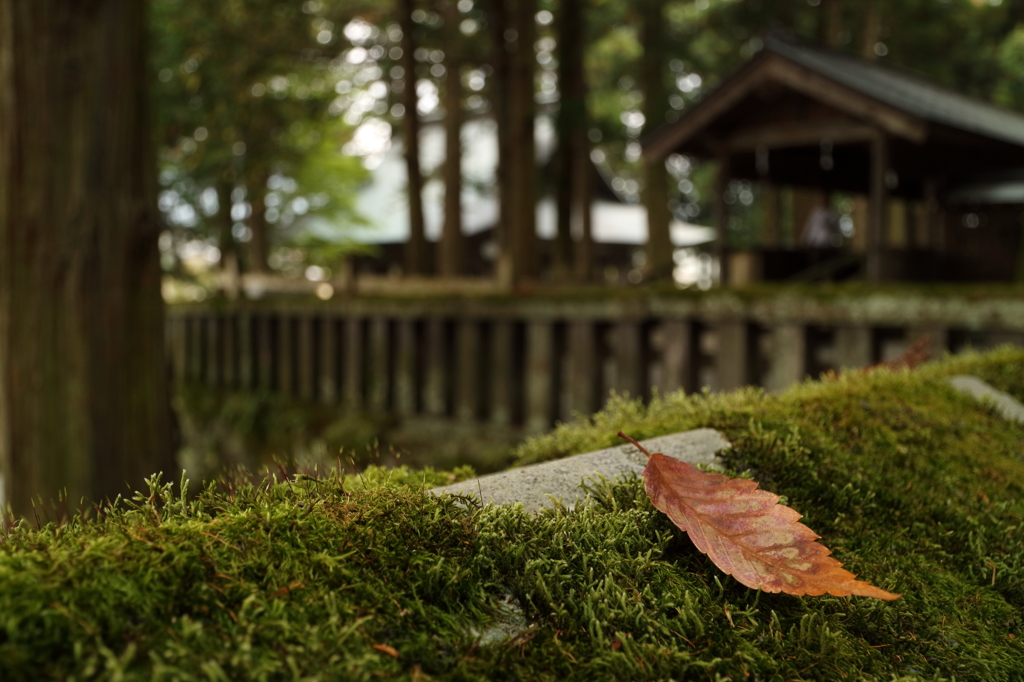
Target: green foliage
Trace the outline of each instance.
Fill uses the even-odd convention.
[[[649,503],[638,479],[596,485],[594,505],[574,510],[558,508],[533,516],[514,508],[478,508],[464,500],[425,494],[422,486],[446,482],[444,473],[373,469],[356,478],[299,476],[244,486],[210,486],[190,500],[157,483],[128,504],[108,508],[96,517],[36,528],[22,522],[0,543],[0,678],[124,679],[297,678],[507,679],[1016,680],[1023,668],[1024,547],[1020,519],[1024,513],[1024,428],[945,385],[946,375],[970,371],[1019,396],[1024,394],[1024,350],[1002,349],[988,354],[953,357],[911,372],[851,373],[772,396],[753,390],[723,395],[665,396],[649,408],[618,398],[595,421],[564,428],[523,448],[522,458],[537,460],[612,443],[619,427],[643,437],[694,426],[719,427],[733,443],[726,464],[786,498],[850,569],[884,588],[905,593],[896,603],[856,598],[801,598],[752,592],[719,572]],[[396,648],[398,659],[371,647],[376,643]]]
[[[339,73],[336,22],[346,21],[357,8],[317,2],[283,3],[264,0],[157,0],[151,4],[157,136],[161,144],[161,205],[177,246],[191,240],[207,240],[223,249],[234,250],[237,237],[245,240],[245,221],[227,216],[232,206],[266,202],[266,222],[276,228],[272,241],[287,243],[302,224],[315,216],[342,226],[362,223],[353,206],[354,190],[367,174],[357,158],[340,152],[354,130],[330,110]],[[164,248],[173,263],[175,248]]]

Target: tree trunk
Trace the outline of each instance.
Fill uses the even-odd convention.
[[[496,190],[498,202],[498,215],[495,230],[495,239],[498,246],[498,259],[495,265],[495,275],[500,282],[510,283],[512,274],[511,242],[509,213],[511,192],[509,167],[510,157],[510,122],[508,106],[508,95],[510,67],[509,47],[505,32],[509,29],[505,0],[491,0],[489,21],[493,46],[492,62],[493,74],[489,81],[490,85],[489,92],[495,119],[498,144],[498,160],[496,170]]]
[[[536,250],[536,169],[534,135],[534,80],[536,61],[534,47],[537,0],[513,0],[513,29],[515,33],[514,49],[511,53],[509,87],[509,198],[508,214],[510,238],[512,281],[517,283],[535,279],[537,275]]]
[[[573,256],[573,224],[580,222],[574,216],[585,208],[575,203],[578,198],[577,187],[587,180],[589,168],[578,164],[580,132],[585,134],[587,126],[583,72],[583,28],[581,24],[585,19],[580,0],[563,0],[559,9],[558,32],[558,80],[560,88],[560,102],[556,125],[558,146],[555,161],[556,185],[557,229],[554,247],[553,274],[556,280],[568,280]]]
[[[95,501],[127,493],[156,471],[174,477],[157,240],[161,227],[156,206],[156,168],[146,84],[148,80],[145,3],[123,0],[72,2],[0,0],[0,464],[7,500],[17,515],[31,515],[33,498],[52,500],[63,490],[73,507],[84,497]]]
[[[645,0],[641,6],[641,42],[644,47],[641,66],[644,100],[645,132],[653,131],[663,125],[668,108],[664,72],[666,57],[666,34],[664,14],[665,0]],[[670,215],[668,207],[668,176],[664,158],[646,160],[643,199],[648,215],[647,265],[649,278],[658,279],[671,276],[674,263],[670,232]]]
[[[443,277],[456,277],[462,274],[464,241],[462,230],[461,186],[462,178],[461,153],[462,92],[460,55],[461,49],[460,15],[455,0],[445,0],[444,9],[446,37],[446,68],[444,102],[445,110],[446,156],[443,170],[445,190],[444,208],[445,212],[444,223],[439,252],[439,274]]]
[[[266,219],[266,206],[265,202],[270,171],[263,167],[256,167],[249,174],[247,192],[250,199],[250,205],[251,213],[249,223],[251,231],[251,238],[249,244],[249,267],[254,272],[263,273],[269,271],[269,226]]]
[[[229,254],[237,254],[236,244],[232,234],[233,220],[231,215],[233,186],[227,181],[219,181],[216,186],[218,200],[217,229],[218,248],[221,256],[220,263],[221,268],[225,267]]]
[[[405,110],[403,117],[403,128],[408,186],[409,222],[410,232],[405,255],[406,272],[410,275],[422,275],[426,273],[426,245],[422,199],[422,178],[419,151],[419,121],[415,54],[416,44],[414,37],[415,25],[412,19],[412,14],[415,9],[415,0],[402,0],[400,23],[402,31],[402,48],[403,52],[401,62],[404,73],[403,105]]]

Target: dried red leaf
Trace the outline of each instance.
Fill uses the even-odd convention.
[[[855,575],[842,568],[842,563],[830,556],[830,550],[818,542],[819,536],[798,521],[802,516],[790,507],[778,504],[779,496],[760,489],[755,481],[730,478],[722,474],[703,472],[691,464],[657,453],[652,454],[620,431],[620,436],[630,441],[650,458],[643,472],[646,491],[655,507],[667,515],[717,567],[747,587],[774,593],[817,596],[827,593],[837,596],[857,595],[892,600],[900,596],[855,579]]]
[[[386,644],[373,644],[372,648],[378,651],[397,659],[399,656],[399,652],[394,648]]]
[[[924,335],[917,340],[900,355],[892,360],[879,362],[867,366],[862,370],[866,372],[879,368],[887,368],[891,370],[908,369],[912,369],[932,358],[932,353],[930,349],[931,339],[930,335]]]

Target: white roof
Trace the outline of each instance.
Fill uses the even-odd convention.
[[[409,235],[406,173],[403,142],[400,138],[392,138],[391,144],[377,167],[371,170],[370,180],[357,194],[356,209],[371,225],[345,228],[344,237],[363,243],[389,243],[405,241]],[[498,153],[495,122],[488,119],[475,119],[465,123],[462,130],[464,183],[462,192],[463,226],[465,234],[474,234],[492,227],[498,219],[498,205],[493,192]],[[646,209],[641,205],[598,200],[592,204],[592,230],[594,242],[602,243],[644,244],[647,236]],[[424,219],[427,238],[432,241],[439,239],[443,222],[444,185],[439,177],[425,182],[423,190]],[[423,125],[420,138],[421,163],[424,177],[428,177],[443,164],[445,135],[441,124]],[[673,221],[671,225],[672,241],[676,246],[683,247],[714,241],[714,229]],[[537,233],[543,239],[553,238],[557,224],[554,198],[542,197],[537,204]],[[548,119],[540,118],[536,130],[538,163],[544,163],[553,149],[554,132]],[[308,223],[310,229],[326,239],[338,235],[338,228],[323,220],[313,220]]]

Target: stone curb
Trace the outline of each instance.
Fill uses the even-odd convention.
[[[999,391],[976,376],[970,375],[957,375],[949,378],[950,385],[959,392],[969,395],[981,401],[992,403],[998,412],[1006,419],[1024,423],[1024,404],[1005,392]]]
[[[522,504],[525,511],[534,512],[555,506],[555,499],[568,507],[573,507],[587,497],[586,491],[580,487],[581,482],[593,481],[601,477],[611,480],[631,474],[640,475],[646,464],[647,458],[629,443],[553,461],[511,469],[431,490],[433,494],[459,494],[472,496],[487,504],[505,505]],[[720,463],[715,452],[731,447],[729,442],[717,431],[709,427],[640,441],[649,452],[658,452],[692,464],[714,465]]]

